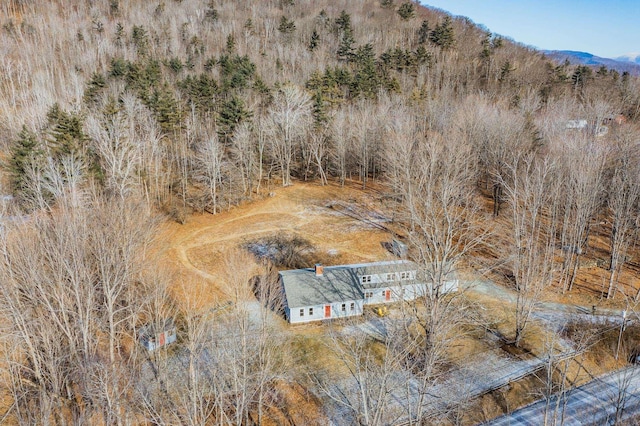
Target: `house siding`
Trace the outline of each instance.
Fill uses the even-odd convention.
[[[350,301],[329,303],[321,305],[308,306],[306,307],[286,308],[286,316],[290,323],[304,323],[329,319],[343,318],[355,316],[361,316],[363,313],[363,300],[354,300]],[[331,316],[328,318],[325,317],[325,308],[327,305],[331,306]],[[345,303],[345,312],[342,311],[342,304]],[[300,316],[300,310],[303,309],[304,315]],[[353,310],[351,308],[351,303],[355,304]],[[313,313],[309,314],[309,309],[313,309]]]

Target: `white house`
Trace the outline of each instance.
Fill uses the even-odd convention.
[[[360,264],[325,267],[319,264],[312,268],[284,271],[280,272],[280,279],[283,287],[285,299],[285,314],[290,323],[302,323],[321,320],[363,315],[363,305],[389,303],[404,300],[412,300],[425,294],[432,287],[418,278],[418,265],[408,260],[398,260]],[[443,287],[444,292],[457,291],[458,280],[454,277],[447,281]]]

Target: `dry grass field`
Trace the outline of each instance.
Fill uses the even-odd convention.
[[[317,260],[326,264],[337,264],[376,261],[393,257],[382,245],[392,238],[391,234],[369,223],[357,220],[333,208],[335,204],[378,210],[380,193],[375,190],[364,191],[353,185],[342,187],[335,185],[322,186],[312,183],[296,183],[290,187],[276,189],[264,198],[215,215],[207,214],[194,214],[185,225],[169,222],[163,226],[158,243],[158,248],[161,258],[173,274],[173,284],[176,289],[183,289],[185,284],[201,286],[204,304],[216,304],[229,299],[224,280],[224,257],[226,253],[253,239],[282,233],[307,239],[314,247]]]

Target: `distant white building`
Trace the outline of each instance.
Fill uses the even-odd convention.
[[[576,120],[568,120],[566,124],[566,128],[569,129],[585,129],[588,125],[588,124],[587,120],[583,119],[580,119]]]
[[[412,300],[424,295],[432,288],[419,278],[417,263],[406,260],[400,260],[326,267],[319,265],[312,268],[284,271],[279,273],[285,296],[285,313],[289,323],[301,323],[362,315],[364,305],[389,303],[404,300]],[[442,289],[444,293],[457,291],[458,279],[452,275],[445,283]]]

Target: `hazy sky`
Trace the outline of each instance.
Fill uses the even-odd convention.
[[[584,51],[599,56],[612,58],[629,53],[640,53],[640,0],[420,0],[423,4],[443,9],[453,14],[466,16],[476,23],[484,25],[492,32],[510,37],[516,41],[542,49]]]

